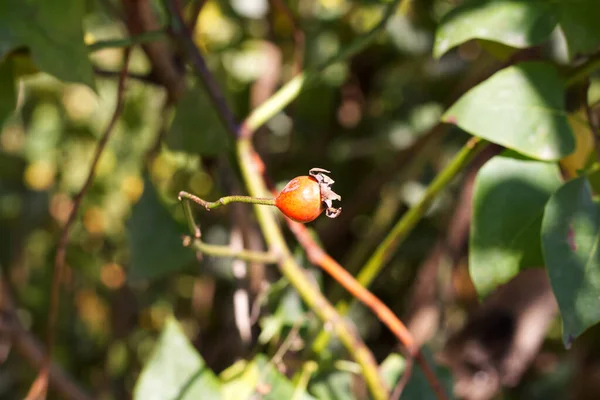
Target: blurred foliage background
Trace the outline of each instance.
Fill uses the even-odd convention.
[[[287,283],[280,280],[275,266],[250,266],[245,285],[232,273],[232,260],[204,256],[199,262],[194,253],[183,247],[181,237],[186,231],[176,193],[184,189],[210,200],[241,191],[233,147],[204,90],[189,70],[185,72],[187,88],[175,104],[168,104],[166,93],[153,79],[151,64],[138,46],[133,51],[123,113],[102,156],[94,183],[85,197],[67,247],[68,273],[64,276],[55,359],[92,397],[106,400],[130,398],[138,376],[151,355],[161,328],[173,314],[208,366],[218,375],[239,360],[261,353],[271,360],[291,331],[300,332],[288,345],[280,370],[293,378],[321,327]],[[468,138],[464,131],[439,124],[441,114],[459,95],[498,69],[503,62],[482,49],[481,43],[467,42],[437,61],[431,57],[435,30],[442,16],[456,4],[447,0],[412,1],[409,16],[396,12],[382,35],[361,54],[331,66],[289,106],[256,134],[255,143],[270,177],[278,187],[315,166],[330,169],[345,212],[336,220],[322,218],[310,225],[328,252],[354,274],[393,224],[418,199],[432,179]],[[0,259],[3,280],[11,292],[19,322],[38,339],[45,335],[56,244],[77,192],[87,177],[94,148],[114,110],[123,49],[107,47],[92,52],[95,88],[61,81],[45,73],[31,73],[27,64],[16,69],[22,77],[17,88],[17,111],[5,120],[0,135]],[[194,38],[237,116],[243,116],[272,93],[260,79],[273,79],[273,89],[292,78],[299,68],[296,24],[303,34],[303,67],[317,66],[378,23],[386,3],[374,0],[294,0],[285,2],[294,16],[294,23],[276,1],[258,0],[184,1],[188,18],[204,3],[195,21]],[[463,177],[437,200],[370,289],[400,316],[406,316],[417,272],[449,229],[465,181]],[[440,288],[443,320],[429,345],[438,350],[449,334],[459,328],[477,299],[465,269],[465,246],[454,261],[441,262],[439,276],[429,283]],[[121,3],[109,0],[85,1],[84,33],[86,45],[127,36],[126,24],[119,19]],[[525,379],[519,398],[550,398],[544,390],[564,375],[559,326],[557,322],[547,338],[544,367]],[[309,392],[319,399],[359,398],[354,364],[333,363],[313,377]],[[21,399],[38,372],[5,341],[0,366],[0,399]],[[350,317],[380,362],[399,349],[392,335],[363,307],[354,305]],[[241,217],[229,208],[197,213],[206,243],[231,244]],[[290,234],[289,241],[299,261],[311,272],[331,301],[346,296],[330,278],[310,264]],[[251,339],[243,338],[236,323],[234,295],[242,286],[250,297]],[[557,38],[538,49],[559,64],[566,62],[565,50]],[[265,248],[249,207],[240,207],[250,225],[255,249]],[[593,76],[588,96],[600,99],[600,75]],[[161,24],[169,22],[165,11],[158,0],[152,4]],[[330,361],[346,358],[341,346],[332,343]]]

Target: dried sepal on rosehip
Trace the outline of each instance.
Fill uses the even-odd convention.
[[[329,218],[334,218],[338,216],[342,208],[333,208],[333,200],[341,200],[341,196],[331,190],[331,186],[335,181],[325,174],[331,172],[320,168],[314,168],[309,171],[309,176],[300,176],[293,179],[288,183],[275,199],[275,204],[280,211],[289,218],[297,222],[305,223],[313,221],[324,211]]]

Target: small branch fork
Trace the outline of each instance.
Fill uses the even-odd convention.
[[[218,257],[229,257],[239,259],[246,261],[268,264],[276,264],[280,261],[276,254],[265,252],[246,250],[234,250],[229,246],[207,244],[201,240],[201,232],[200,228],[196,223],[190,206],[190,202],[196,203],[208,210],[214,209],[234,202],[245,203],[250,203],[266,205],[274,205],[274,200],[270,199],[257,199],[247,196],[229,196],[221,198],[214,202],[208,202],[192,194],[182,191],[178,197],[183,207],[186,220],[192,236],[188,236],[184,238],[184,245],[192,247],[200,253]]]
[[[265,208],[255,204],[256,215],[268,245],[281,254],[278,265],[282,273],[295,288],[309,308],[311,308],[323,323],[331,327],[350,354],[363,369],[362,375],[374,399],[389,399],[389,391],[378,372],[378,366],[372,353],[364,343],[354,328],[340,317],[332,306],[314,284],[306,275],[305,271],[295,262],[281,231],[272,213]],[[214,78],[206,66],[202,56],[193,42],[186,27],[176,0],[167,0],[166,4],[172,18],[175,34],[182,42],[193,67],[209,94],[221,119],[231,135],[237,139],[237,155],[247,188],[253,197],[262,198],[270,195],[256,167],[257,156],[248,137],[257,127],[246,121],[238,126],[235,117],[226,103]],[[293,92],[291,97],[282,100],[286,105],[294,96]],[[267,100],[262,106],[274,105]],[[297,86],[293,81],[287,85]],[[281,110],[280,103],[276,107]]]
[[[289,251],[272,215],[256,205],[261,204],[272,205],[271,201],[263,198],[268,192],[263,179],[264,164],[254,149],[251,142],[252,136],[256,129],[291,102],[298,94],[306,82],[318,77],[320,71],[325,65],[315,71],[303,72],[293,79],[278,92],[249,115],[247,119],[238,125],[220,90],[186,29],[175,0],[167,0],[166,4],[173,19],[176,33],[185,46],[190,61],[209,94],[221,119],[228,130],[237,140],[238,148],[238,159],[248,189],[252,195],[257,197],[265,203],[257,203],[244,196],[234,196],[226,197],[215,202],[207,202],[188,193],[180,193],[180,199],[194,201],[208,210],[239,200],[243,202],[255,203],[255,209],[266,239],[271,247],[282,251],[280,266],[283,273],[299,292],[304,300],[323,322],[330,322],[336,325],[334,329],[342,342],[363,368],[363,373],[371,391],[375,398],[390,398],[386,387],[382,394],[381,381],[377,372],[372,371],[372,354],[366,359],[359,358],[362,352],[370,353],[359,338],[350,336],[347,328],[337,313],[323,297],[321,293],[306,282],[304,277],[297,271],[298,267],[288,255]],[[385,304],[360,284],[336,262],[314,243],[310,243],[305,239],[309,237],[308,230],[301,224],[289,224],[292,229],[307,252],[312,262],[320,266],[373,311],[392,331],[420,365],[438,399],[448,399],[439,381],[423,356],[411,335],[404,325]],[[350,45],[334,58],[332,62],[347,58],[361,50],[375,38],[398,6],[400,0],[396,0],[389,6],[379,24],[369,33]],[[188,218],[189,227],[198,240],[200,233],[193,220]]]

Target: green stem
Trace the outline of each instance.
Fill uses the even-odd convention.
[[[235,250],[228,246],[218,245],[211,245],[200,240],[201,232],[199,227],[195,222],[190,205],[190,201],[200,200],[203,203],[208,203],[198,197],[186,192],[180,192],[179,197],[183,207],[186,220],[190,231],[193,236],[193,240],[189,244],[201,253],[217,257],[227,257],[239,259],[246,261],[270,264],[274,264],[278,263],[279,259],[275,254],[265,252],[246,250]],[[222,203],[215,202],[220,205]]]
[[[271,198],[258,198],[256,197],[236,195],[237,196],[226,196],[219,199],[217,201],[211,202],[206,201],[190,193],[183,191],[181,191],[178,196],[179,200],[183,200],[184,199],[192,201],[198,204],[203,207],[207,210],[211,210],[234,202],[241,203],[245,203],[263,205],[275,206],[275,199]]]
[[[214,202],[208,202],[190,193],[182,191],[178,197],[182,203],[188,226],[195,239],[192,244],[199,252],[220,257],[231,257],[264,263],[278,263],[283,274],[294,286],[308,306],[325,322],[330,323],[334,331],[363,369],[365,379],[375,399],[387,399],[387,390],[381,381],[378,372],[377,365],[370,351],[360,340],[356,332],[352,331],[339,316],[332,305],[328,303],[322,293],[315,287],[304,273],[302,269],[294,260],[286,244],[282,234],[272,213],[260,205],[274,205],[274,199],[246,196],[230,196],[224,197]],[[209,210],[234,202],[250,203],[255,205],[257,217],[269,246],[281,257],[276,256],[271,253],[256,252],[247,250],[235,251],[226,246],[209,245],[200,240],[201,232],[193,217],[190,205],[192,201]],[[252,171],[251,143],[247,139],[242,139],[237,142],[241,167],[248,187],[251,194],[264,197],[268,192],[261,177]]]
[[[368,287],[377,275],[390,259],[397,248],[410,233],[428,209],[431,203],[440,192],[445,189],[463,168],[481,151],[490,143],[477,137],[472,137],[440,174],[437,175],[426,191],[422,199],[414,207],[410,208],[396,224],[377,248],[366,263],[361,269],[357,279],[364,287]],[[329,342],[330,334],[323,330],[314,341],[312,349],[317,354],[323,351]],[[337,304],[336,308],[339,314],[343,315],[349,310],[349,302],[342,301]]]
[[[234,125],[235,118],[212,83],[214,79],[205,70],[201,57],[195,46],[189,46],[190,56],[198,61],[194,65],[196,71],[208,89],[227,128],[233,136],[238,137],[238,159],[248,191],[255,197],[265,197],[269,195],[261,175],[254,168],[253,150],[250,140],[252,133],[287,106],[300,92],[303,86],[319,77],[320,73],[327,65],[349,57],[365,48],[382,31],[401,0],[394,0],[386,9],[380,22],[368,33],[347,47],[340,53],[318,68],[302,73],[287,84],[268,100],[252,112],[238,130]],[[294,260],[281,231],[272,213],[264,207],[257,207],[255,201],[255,212],[264,235],[271,249],[281,256],[279,264],[282,273],[298,292],[306,304],[325,324],[329,325],[350,354],[362,368],[365,381],[374,399],[388,399],[389,394],[378,372],[377,364],[372,354],[362,341],[356,331],[342,319],[320,291],[306,275],[304,270]],[[177,11],[174,3],[167,1],[168,8],[180,25],[181,15],[172,11]],[[206,207],[214,204],[202,201],[198,202],[191,195],[188,199]],[[219,200],[214,208],[224,204]]]
[[[410,233],[427,210],[429,206],[436,196],[449,185],[454,178],[473,158],[477,154],[490,144],[489,142],[473,136],[454,158],[434,180],[430,185],[420,202],[409,210],[396,224],[359,272],[357,279],[364,287],[369,286],[400,245]],[[566,86],[572,86],[586,77],[593,71],[600,68],[600,54],[596,54],[590,58],[583,64],[573,70],[566,79]],[[315,340],[312,347],[313,352],[320,353],[324,350],[330,340],[330,334],[323,330]],[[342,301],[335,306],[339,314],[343,315],[349,310],[349,303]]]
[[[362,369],[364,378],[374,399],[389,399],[389,394],[379,375],[376,362],[372,354],[359,337],[358,333],[339,316],[335,309],[326,299],[319,289],[314,285],[305,272],[295,261],[286,243],[282,233],[272,212],[264,207],[255,206],[255,212],[269,248],[281,256],[279,265],[282,273],[285,277],[295,288],[305,303],[322,321],[330,326],[332,331],[338,338]],[[264,196],[269,193],[260,174],[252,167],[254,163],[252,146],[249,138],[238,140],[237,148],[241,171],[250,194],[257,197]]]
[[[181,192],[178,197],[182,205],[188,226],[189,229],[194,238],[201,238],[201,232],[199,226],[195,222],[191,208],[190,202],[186,197],[182,197]]]
[[[446,167],[436,177],[427,189],[421,200],[413,207],[409,209],[395,225],[384,240],[380,244],[363,267],[358,275],[358,281],[364,286],[369,286],[372,281],[390,259],[398,246],[410,233],[422,217],[438,194],[448,186],[452,181],[473,158],[490,143],[476,137],[472,137]]]
[[[203,242],[199,239],[195,239],[190,245],[203,254],[204,254],[216,257],[231,258],[252,262],[267,264],[277,264],[279,260],[275,254],[265,252],[246,250],[235,250],[228,246],[220,245],[214,245]]]
[[[163,39],[165,38],[166,33],[165,29],[160,29],[158,30],[145,32],[138,35],[132,36],[125,38],[98,41],[87,46],[90,53],[109,48],[115,48],[130,47],[134,45],[147,43]]]
[[[380,199],[380,203],[374,213],[374,216],[364,239],[351,250],[346,262],[343,263],[347,271],[354,276],[360,271],[362,264],[385,235],[393,224],[395,215],[401,205],[399,195],[390,193],[383,193]],[[414,158],[408,165],[404,167],[397,178],[400,182],[405,182],[416,177],[433,157],[439,155],[440,143],[443,137],[439,135],[426,143],[419,152],[419,156]],[[331,292],[329,297],[332,301],[336,301],[344,297],[344,292],[341,286],[335,285]]]
[[[454,158],[434,180],[429,186],[420,202],[409,210],[396,224],[385,239],[378,247],[358,274],[358,280],[364,287],[369,285],[393,255],[395,250],[404,240],[422,217],[434,199],[473,158],[477,154],[487,146],[489,142],[473,136]],[[570,74],[566,84],[570,86],[577,82],[592,71],[600,67],[600,55],[596,55]]]

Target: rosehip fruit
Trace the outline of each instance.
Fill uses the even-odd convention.
[[[274,203],[286,216],[295,221],[304,223],[312,221],[318,217],[324,210],[323,204],[321,200],[320,188],[316,179],[309,176],[300,176],[291,180],[277,197]]]
[[[309,171],[309,176],[300,176],[293,179],[288,183],[275,199],[275,204],[280,211],[289,218],[297,222],[305,223],[313,221],[325,210],[328,217],[334,218],[341,212],[341,208],[336,208],[332,207],[332,200],[341,200],[341,197],[332,191],[330,187],[334,182],[331,178],[324,174],[330,172],[319,168],[314,168]]]

